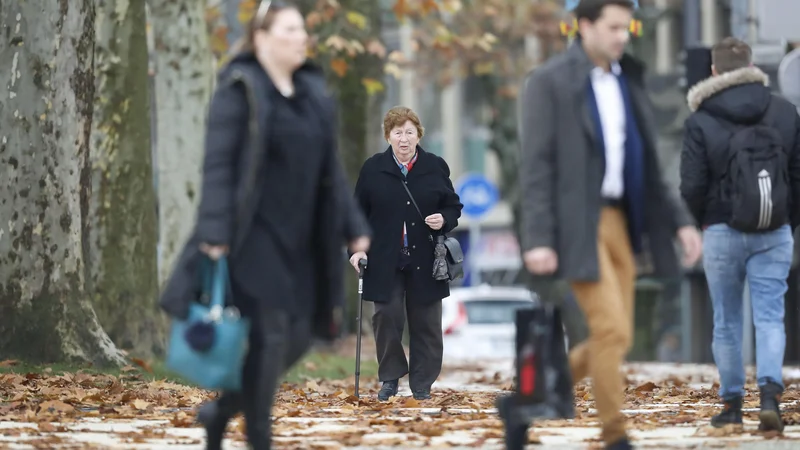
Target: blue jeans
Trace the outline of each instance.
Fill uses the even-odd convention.
[[[720,396],[725,399],[744,395],[745,373],[742,351],[743,319],[743,294],[745,279],[749,284],[756,338],[757,381],[760,387],[772,382],[783,387],[782,372],[786,339],[784,324],[784,296],[787,291],[787,280],[793,256],[793,237],[789,225],[767,233],[741,233],[721,223],[707,228],[703,236],[703,263],[714,312],[714,322],[712,352],[720,375]]]

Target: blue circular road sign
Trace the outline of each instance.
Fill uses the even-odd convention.
[[[482,216],[492,209],[499,202],[499,193],[497,187],[483,175],[477,174],[467,174],[460,178],[457,184],[457,192],[463,205],[463,213],[473,218],[478,218]]]

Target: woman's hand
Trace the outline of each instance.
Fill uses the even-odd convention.
[[[362,259],[366,259],[367,257],[366,253],[362,251],[361,251],[354,253],[349,260],[351,265],[355,268],[355,269],[358,274],[360,270],[359,265],[359,261]]]
[[[211,245],[203,242],[200,246],[200,250],[210,258],[210,259],[215,261],[219,259],[223,256],[227,254],[229,250],[228,246],[220,245]]]
[[[425,218],[425,222],[431,229],[436,230],[440,230],[443,226],[445,221],[441,213],[436,213],[431,215],[430,215]]]
[[[349,242],[349,250],[354,253],[363,252],[361,253],[368,251],[370,246],[371,241],[369,237],[365,236],[361,236]]]

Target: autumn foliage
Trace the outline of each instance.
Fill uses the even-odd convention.
[[[399,23],[412,22],[414,30],[412,46],[415,50],[414,58],[408,58],[397,50],[387,51],[378,32],[380,28],[359,11],[347,8],[344,1],[330,0],[312,0],[313,6],[306,16],[306,25],[311,36],[309,55],[338,77],[344,77],[351,71],[357,58],[367,55],[378,58],[382,63],[386,74],[399,78],[405,70],[413,68],[419,77],[434,77],[441,84],[447,84],[455,77],[462,77],[470,73],[478,75],[496,74],[502,77],[520,78],[536,61],[525,53],[525,36],[537,36],[545,50],[533,52],[542,55],[561,50],[564,42],[559,26],[564,16],[559,2],[551,0],[487,0],[477,1],[455,0],[395,0],[391,9]],[[229,48],[228,29],[219,5],[208,9],[207,18],[213,51],[219,60],[223,62]],[[258,6],[258,0],[240,0],[238,18],[241,24],[246,24]],[[369,94],[376,94],[384,89],[382,81],[374,78],[362,78],[362,84]],[[508,86],[506,95],[515,95],[515,90]]]

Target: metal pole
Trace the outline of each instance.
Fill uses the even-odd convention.
[[[748,5],[747,27],[748,33],[748,41],[751,47],[757,44],[759,40],[758,35],[758,0],[749,0]]]
[[[672,30],[672,20],[670,16],[664,13],[668,8],[668,0],[656,0],[656,6],[662,13],[658,20],[656,26],[656,62],[655,66],[657,74],[665,74],[670,73],[674,66],[673,61],[674,58]]]
[[[481,278],[479,258],[478,259],[479,253],[478,253],[480,242],[480,237],[481,227],[480,220],[476,218],[470,221],[469,232],[469,246],[470,252],[471,286],[479,286],[481,283]]]
[[[743,359],[745,365],[754,365],[756,357],[755,352],[755,334],[751,293],[749,284],[746,280],[743,295]],[[747,5],[747,41],[751,47],[755,46],[758,42],[758,26],[757,22],[758,10],[757,0],[748,0]]]
[[[684,48],[689,48],[698,46],[701,42],[700,23],[700,5],[699,0],[685,0],[683,7],[684,37]]]
[[[683,362],[689,363],[694,361],[693,332],[696,320],[693,320],[693,285],[691,275],[685,272],[683,276],[681,287],[681,332],[682,336],[681,341]],[[686,50],[701,45],[700,18],[700,0],[685,0],[683,3],[683,49]]]
[[[416,73],[412,65],[403,69],[400,81],[400,100],[401,104],[414,110],[417,110],[417,99],[415,83]],[[401,51],[407,61],[414,61],[413,38],[413,27],[409,21],[406,21],[400,25],[399,30],[400,39],[399,40]]]
[[[744,41],[752,43],[749,39],[748,34],[748,22],[750,15],[749,10],[750,4],[750,0],[731,0],[730,3],[731,12],[730,17],[730,22],[731,36]]]
[[[713,46],[719,38],[718,33],[717,0],[701,0],[701,37],[703,45],[708,46]]]
[[[692,332],[694,324],[692,318],[692,302],[691,281],[688,274],[684,274],[681,284],[681,294],[680,298],[681,306],[681,344],[682,362],[687,363],[693,362],[692,347]]]

